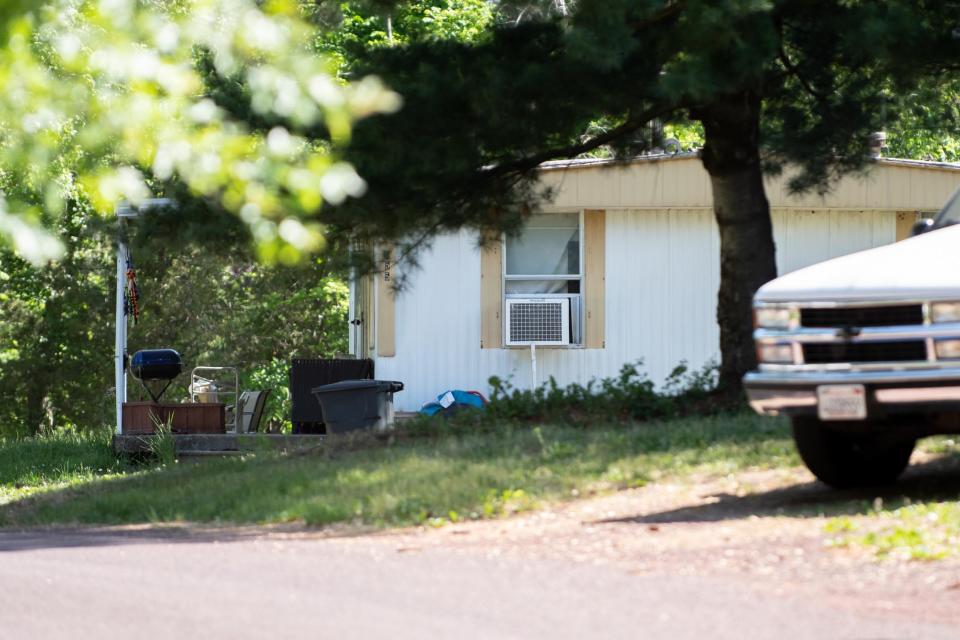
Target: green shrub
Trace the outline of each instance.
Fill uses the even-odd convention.
[[[242,389],[259,390],[270,390],[264,409],[260,430],[282,431],[290,431],[291,400],[289,388],[289,370],[290,364],[288,359],[273,358],[268,363],[254,367],[242,375],[241,385]]]
[[[172,429],[173,415],[169,416],[168,420],[164,422],[151,415],[154,425],[154,435],[147,440],[147,446],[154,461],[161,466],[168,466],[173,465],[176,461],[176,446]]]
[[[553,377],[535,389],[517,389],[507,380],[494,376],[489,381],[493,391],[489,402],[484,411],[465,409],[452,416],[419,417],[406,425],[405,432],[417,435],[438,434],[460,430],[466,427],[481,429],[509,428],[509,424],[539,422],[587,425],[600,422],[642,421],[696,414],[711,414],[730,408],[728,403],[718,402],[713,393],[717,377],[717,364],[709,363],[700,370],[691,371],[684,362],[676,367],[659,390],[641,370],[642,362],[624,364],[617,376],[591,381],[584,385],[573,383],[561,388]]]

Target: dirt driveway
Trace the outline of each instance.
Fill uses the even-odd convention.
[[[829,545],[832,535],[823,528],[830,518],[843,515],[864,528],[884,523],[862,514],[878,501],[956,499],[960,494],[960,458],[917,455],[899,484],[882,490],[834,491],[819,483],[804,469],[745,472],[719,479],[687,478],[680,482],[661,482],[644,487],[579,501],[503,520],[463,523],[439,528],[388,532],[375,536],[378,545],[389,545],[402,554],[433,548],[456,549],[469,553],[572,560],[579,563],[617,567],[635,575],[693,576],[747,581],[760,595],[808,599],[834,608],[886,618],[955,624],[960,639],[960,560],[931,561],[882,560],[861,548]],[[358,538],[352,544],[369,545],[370,539]]]

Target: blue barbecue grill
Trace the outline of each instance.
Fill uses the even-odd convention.
[[[149,349],[135,352],[130,361],[129,369],[133,376],[147,392],[154,402],[158,402],[172,382],[183,371],[183,363],[180,354],[172,349]],[[164,383],[158,393],[147,383]]]

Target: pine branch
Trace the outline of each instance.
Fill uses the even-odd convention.
[[[669,3],[661,9],[645,19],[631,22],[627,24],[636,32],[639,32],[655,26],[659,26],[661,23],[673,18],[682,12],[687,6],[686,0],[678,0],[675,2]]]
[[[617,127],[581,143],[550,149],[525,157],[488,166],[480,171],[482,179],[494,178],[514,173],[521,173],[532,170],[544,162],[556,159],[571,159],[602,146],[638,130],[653,120],[674,110],[677,105],[660,105],[657,107],[646,110],[635,116],[629,118]]]
[[[789,73],[799,82],[804,89],[822,105],[827,104],[828,100],[827,96],[815,89],[803,75],[795,64],[793,64],[785,50],[781,41],[779,49],[778,57],[781,62]]]

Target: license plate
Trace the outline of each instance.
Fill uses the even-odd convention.
[[[863,385],[856,384],[854,385],[829,385],[817,387],[818,417],[822,420],[864,420],[867,416],[866,392]]]

